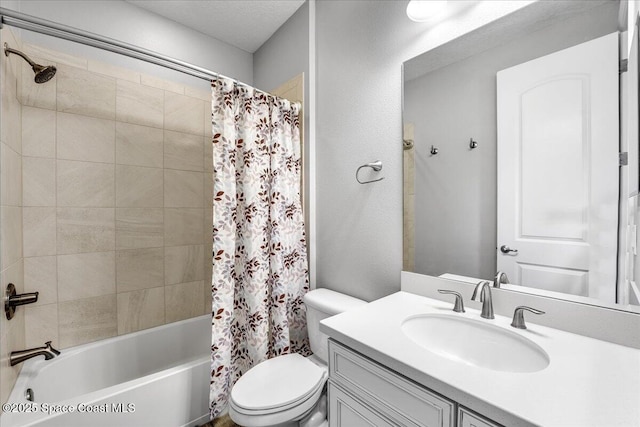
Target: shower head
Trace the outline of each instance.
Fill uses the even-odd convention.
[[[51,65],[47,66],[43,66],[36,63],[32,68],[35,74],[34,79],[36,83],[44,83],[48,81],[53,78],[57,71],[56,67]]]
[[[4,45],[4,50],[5,56],[8,56],[10,52],[16,54],[26,60],[31,66],[35,74],[34,81],[39,84],[44,83],[50,80],[55,75],[56,71],[56,67],[51,65],[45,66],[38,64],[31,60],[28,56],[21,52],[17,50],[8,47],[7,42]]]

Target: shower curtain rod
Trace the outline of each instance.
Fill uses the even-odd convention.
[[[167,68],[205,80],[222,77],[235,81],[239,85],[252,88],[260,92],[268,94],[267,92],[254,88],[250,85],[237,80],[198,66],[139,47],[100,35],[11,10],[0,6],[0,28],[5,25],[27,30],[79,43],[144,61]]]

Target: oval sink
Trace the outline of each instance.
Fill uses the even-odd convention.
[[[431,352],[443,357],[469,365],[507,372],[535,372],[546,368],[550,361],[548,354],[538,345],[514,332],[483,322],[462,317],[434,314],[412,316],[404,320],[401,326],[403,333],[413,341]]]

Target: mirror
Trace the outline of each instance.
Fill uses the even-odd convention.
[[[638,304],[636,292],[624,280],[628,265],[618,261],[619,225],[629,223],[628,196],[619,201],[619,194],[637,194],[637,163],[619,168],[620,140],[626,138],[625,119],[619,127],[620,114],[627,116],[626,106],[629,87],[627,82],[618,83],[618,38],[627,40],[626,34],[618,35],[626,25],[626,1],[587,1],[579,2],[537,2],[448,43],[403,63],[404,187],[404,249],[403,270],[460,280],[494,279],[497,270],[506,271],[511,283],[504,288],[572,299],[598,305]],[[637,80],[637,65],[629,63]],[[638,147],[626,147],[632,155]]]

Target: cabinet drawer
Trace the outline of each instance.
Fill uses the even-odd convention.
[[[329,425],[333,427],[395,427],[394,425],[358,401],[354,399],[337,386],[329,382],[328,392],[329,402]]]
[[[398,423],[405,426],[447,427],[455,425],[455,403],[426,390],[401,376],[330,339],[329,346],[329,363],[330,377],[333,382],[345,390],[354,394],[372,407],[377,408]]]
[[[501,427],[500,425],[493,422],[470,411],[465,408],[460,406],[458,409],[458,427]]]

